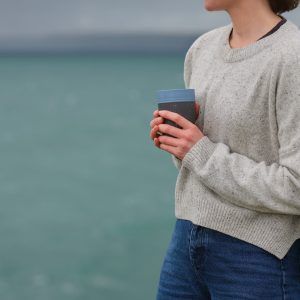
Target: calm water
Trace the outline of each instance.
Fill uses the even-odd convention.
[[[0,300],[16,300],[120,299],[141,300],[154,299],[161,265],[174,226],[174,191],[177,172],[169,154],[154,147],[149,137],[149,125],[155,105],[154,96],[157,89],[184,88],[182,72],[183,56],[129,56],[58,57],[0,57],[0,195],[1,199],[0,222],[1,245],[0,250]]]

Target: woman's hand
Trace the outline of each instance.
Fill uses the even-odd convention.
[[[182,160],[187,152],[190,150],[193,145],[201,139],[204,135],[200,129],[193,123],[189,121],[179,114],[170,111],[164,110],[155,110],[153,114],[154,118],[150,123],[151,128],[150,137],[154,140],[155,146],[168,152],[174,155],[178,158]],[[182,128],[177,128],[171,125],[163,124],[163,117],[174,122]],[[158,136],[158,131],[162,133],[166,133],[171,135],[175,137],[164,136],[166,135]],[[196,103],[196,115],[199,115],[200,108],[198,103]]]
[[[160,144],[158,138],[159,137],[158,130],[158,125],[163,123],[163,118],[158,115],[158,110],[155,110],[153,113],[153,118],[151,122],[150,123],[151,130],[150,133],[150,138],[153,140],[156,147],[160,148],[159,145]]]

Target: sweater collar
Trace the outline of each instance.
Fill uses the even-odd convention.
[[[238,48],[231,48],[229,41],[229,36],[231,31],[233,27],[232,23],[228,24],[229,25],[224,26],[224,30],[221,35],[221,40],[220,55],[225,62],[231,62],[240,61],[252,56],[275,43],[279,39],[280,39],[284,36],[290,31],[300,31],[297,25],[291,21],[287,19],[287,20],[284,24],[280,26],[280,28],[271,34],[259,40],[244,47]]]

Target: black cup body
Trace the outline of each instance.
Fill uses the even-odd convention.
[[[178,113],[179,114],[188,120],[193,123],[195,123],[197,118],[196,114],[195,105],[195,101],[175,101],[173,102],[159,102],[158,105],[158,109],[161,110],[166,110]],[[164,118],[164,123],[178,128],[182,128],[179,125],[172,121]],[[159,133],[162,135],[171,136],[171,135],[164,133]]]

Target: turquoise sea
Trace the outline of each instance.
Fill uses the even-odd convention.
[[[154,98],[156,89],[183,88],[183,55],[127,55],[69,56],[25,56],[0,58],[0,226],[0,300],[66,300],[71,299],[94,300],[146,300],[155,299],[160,269],[175,224],[174,205],[174,193],[177,171],[171,160],[170,154],[155,147],[149,136],[150,128],[149,123],[156,106]]]

